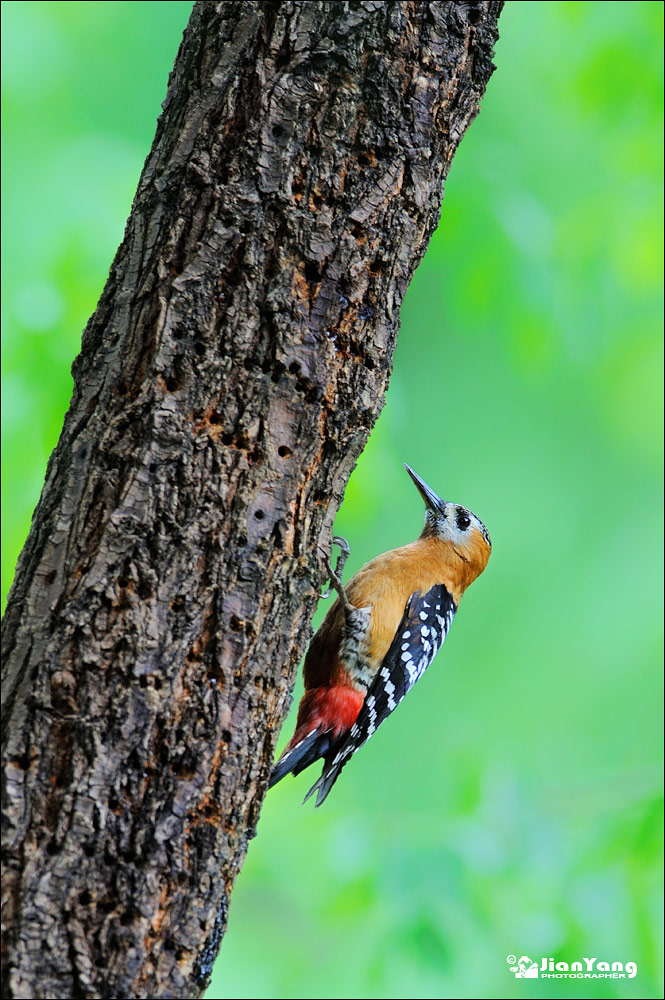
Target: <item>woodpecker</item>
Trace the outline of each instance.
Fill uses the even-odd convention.
[[[316,807],[322,804],[346,763],[399,704],[430,664],[446,637],[464,591],[485,569],[492,549],[489,533],[478,517],[463,506],[443,501],[408,465],[404,465],[426,505],[423,533],[413,542],[380,555],[361,568],[345,587],[329,564],[330,580],[339,595],[312,639],[304,663],[305,692],[300,703],[294,735],[272,771],[270,788],[290,772],[295,775],[323,757],[323,772],[303,800],[317,792]]]

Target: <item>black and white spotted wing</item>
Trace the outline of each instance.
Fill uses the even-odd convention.
[[[425,671],[444,641],[456,611],[456,606],[446,587],[440,583],[424,595],[417,591],[410,597],[395,637],[367,693],[356,721],[349,731],[336,742],[326,756],[322,775],[305,797],[305,802],[316,790],[317,794],[316,807],[323,802],[344,766],[355,752],[371,737],[378,727],[393,711]]]

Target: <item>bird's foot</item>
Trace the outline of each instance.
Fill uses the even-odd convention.
[[[328,556],[325,557],[325,563],[329,576],[330,584],[324,593],[320,595],[324,599],[329,597],[332,589],[337,592],[345,607],[351,607],[341,580],[341,574],[345,563],[350,553],[350,549],[347,541],[341,536],[333,536],[332,541],[333,545],[337,545],[340,550],[334,570]]]

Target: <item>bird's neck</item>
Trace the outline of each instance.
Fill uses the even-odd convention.
[[[484,564],[479,564],[478,554],[475,549],[470,547],[465,550],[457,547],[453,542],[430,535],[421,535],[412,545],[429,564],[437,566],[437,575],[444,584],[457,604],[467,587],[474,581],[484,568]]]

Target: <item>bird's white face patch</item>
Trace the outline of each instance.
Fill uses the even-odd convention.
[[[427,509],[425,519],[428,533],[435,534],[443,540],[452,542],[455,546],[465,548],[475,531],[480,534],[491,549],[491,540],[486,527],[480,519],[471,511],[459,505],[451,503],[444,503],[441,510]]]
[[[434,534],[443,540],[452,542],[455,546],[464,548],[476,530],[491,549],[491,540],[486,527],[475,514],[466,508],[453,503],[442,501],[426,482],[405,464],[407,470],[426,505],[425,534]]]

